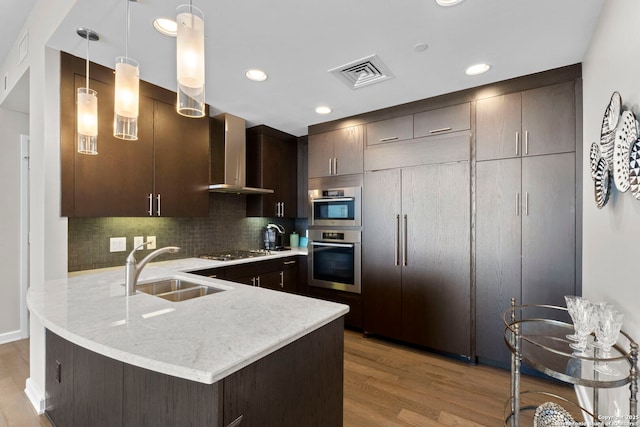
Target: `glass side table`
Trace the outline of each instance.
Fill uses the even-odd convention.
[[[638,344],[625,332],[621,331],[617,342],[606,359],[602,358],[598,349],[593,347],[594,335],[590,336],[588,350],[579,354],[569,347],[570,341],[565,336],[574,332],[573,325],[567,321],[555,319],[569,319],[567,308],[548,305],[516,305],[515,298],[511,298],[511,307],[504,312],[505,342],[512,354],[511,361],[511,384],[510,397],[505,414],[505,426],[520,427],[520,411],[535,410],[537,406],[521,406],[521,395],[528,393],[535,393],[548,396],[565,401],[579,408],[585,416],[591,417],[592,426],[640,426],[637,410],[638,378]],[[577,403],[543,391],[521,390],[520,378],[522,362],[551,378],[570,384],[593,388],[593,411],[589,411]],[[617,417],[598,416],[598,393],[600,389],[621,387],[629,384],[629,416]],[[606,363],[616,371],[612,374],[604,374],[597,371],[594,367]],[[588,425],[577,420],[578,425]]]

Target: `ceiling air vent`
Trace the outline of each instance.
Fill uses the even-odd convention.
[[[353,89],[357,89],[365,86],[383,81],[393,77],[385,64],[375,54],[368,57],[328,70],[342,81],[349,87]]]

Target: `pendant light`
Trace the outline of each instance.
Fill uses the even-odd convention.
[[[97,92],[89,88],[89,82],[90,78],[89,71],[89,42],[99,40],[98,34],[87,28],[80,27],[75,31],[79,36],[87,40],[86,69],[86,86],[77,89],[77,149],[78,153],[92,155],[97,155],[98,115],[98,105]]]
[[[204,15],[201,10],[193,6],[190,1],[188,5],[180,5],[177,9],[177,40],[176,44],[177,68],[177,112],[184,116],[196,118],[205,116],[205,60],[204,37]]]
[[[114,113],[114,136],[121,139],[128,140],[138,140],[138,135],[139,90],[139,63],[128,57],[128,45],[130,21],[130,14],[129,7],[131,1],[138,1],[136,0],[124,0],[127,2],[126,15],[125,50],[125,57],[116,57],[115,72],[115,90]]]

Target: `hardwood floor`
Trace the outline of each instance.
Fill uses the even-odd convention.
[[[472,366],[455,360],[373,338],[364,338],[359,332],[345,331],[344,414],[344,427],[389,427],[402,426],[425,427],[494,427],[503,425],[503,410],[509,394],[509,372],[485,366]],[[37,415],[24,393],[24,389],[29,369],[29,340],[0,345],[0,427],[52,427],[46,417]],[[566,397],[573,397],[573,389],[538,379],[523,377],[523,388],[536,386]]]
[[[24,392],[26,380],[29,375],[29,340],[23,340],[0,345],[0,427],[52,427],[44,415],[38,416]]]

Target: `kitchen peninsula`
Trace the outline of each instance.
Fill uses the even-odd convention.
[[[219,292],[180,302],[173,302],[140,292],[127,298],[124,292],[124,269],[119,267],[72,274],[68,278],[47,282],[41,290],[32,290],[27,297],[31,313],[42,321],[47,330],[47,413],[59,427],[77,425],[125,425],[290,426],[342,426],[343,338],[343,316],[348,312],[348,306],[195,275],[186,272],[216,267],[222,262],[197,259],[183,259],[152,264],[143,270],[139,283],[166,277],[200,282],[216,288]]]

